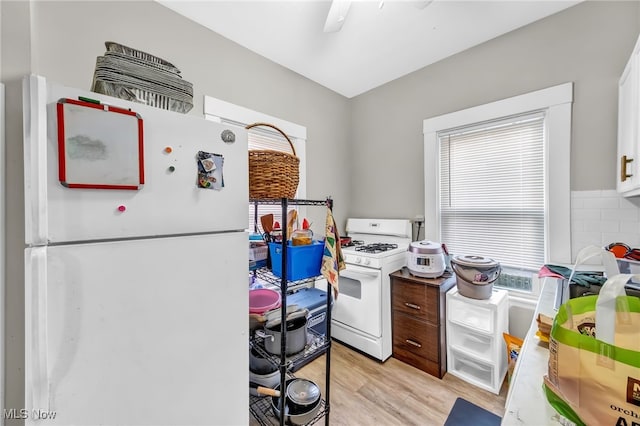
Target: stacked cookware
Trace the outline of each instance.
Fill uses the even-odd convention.
[[[285,384],[281,386],[281,378],[279,369],[270,356],[280,356],[282,348],[282,329],[286,328],[285,356],[298,354],[305,350],[307,343],[307,325],[309,310],[305,308],[300,308],[296,305],[288,305],[286,311],[286,322],[285,327],[281,327],[282,323],[281,308],[267,310],[265,302],[262,308],[256,308],[250,314],[250,318],[260,313],[261,320],[256,322],[250,330],[263,340],[265,353],[258,350],[255,345],[249,347],[250,353],[249,359],[250,375],[249,391],[251,395],[262,397],[270,397],[270,406],[276,418],[281,419],[280,404],[280,398],[286,395],[284,405],[285,411],[284,420],[285,424],[302,425],[307,424],[315,418],[321,410],[322,404],[321,392],[317,384],[310,380],[292,377],[288,374]],[[258,291],[253,289],[249,293]]]
[[[182,79],[179,69],[172,64],[161,58],[114,42],[109,41],[105,43],[107,50],[104,55],[97,57],[93,81],[91,91],[168,110],[184,113],[188,112],[193,106],[193,88],[192,84]]]

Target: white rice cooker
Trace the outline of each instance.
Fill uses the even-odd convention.
[[[432,278],[441,277],[444,273],[446,268],[444,250],[441,243],[426,240],[413,242],[409,246],[407,252],[407,266],[411,274],[419,277]]]

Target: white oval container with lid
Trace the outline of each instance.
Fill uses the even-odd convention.
[[[412,242],[409,246],[407,252],[407,266],[411,274],[421,277],[430,278],[440,277],[444,274],[446,267],[444,254],[444,250],[441,243],[433,242],[428,240]]]

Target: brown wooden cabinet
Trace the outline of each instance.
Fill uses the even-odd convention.
[[[441,379],[446,371],[446,301],[445,297],[446,293],[455,283],[455,278],[448,273],[442,277],[432,279],[416,277],[411,274],[406,267],[391,274],[393,349],[393,357],[398,359]]]

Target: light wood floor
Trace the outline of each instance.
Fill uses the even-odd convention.
[[[396,359],[392,357],[383,363],[366,356],[334,341],[331,349],[330,424],[335,426],[344,425],[404,425],[439,426],[443,425],[457,397],[461,397],[498,415],[503,416],[507,389],[504,383],[499,395],[478,388],[450,374],[446,374],[441,380]],[[325,381],[325,356],[321,356],[296,372],[296,377],[303,377],[315,381],[324,391]]]

